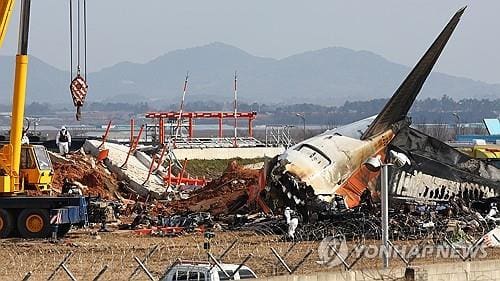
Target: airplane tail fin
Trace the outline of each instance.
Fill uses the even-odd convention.
[[[467,7],[463,7],[454,15],[424,55],[396,91],[380,113],[363,134],[361,139],[366,139],[379,134],[388,129],[393,124],[405,118],[410,108],[414,102],[424,83],[453,32],[466,8]]]

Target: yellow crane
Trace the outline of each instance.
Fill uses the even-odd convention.
[[[87,220],[85,198],[79,197],[23,196],[25,188],[31,187],[41,191],[47,191],[51,187],[53,172],[52,164],[45,147],[38,145],[21,145],[22,138],[28,68],[28,47],[30,10],[31,0],[21,0],[18,50],[16,58],[10,137],[9,143],[0,148],[0,237],[5,237],[17,232],[21,237],[46,237],[55,231],[62,234],[68,231],[72,224],[85,224]],[[0,48],[3,43],[14,6],[14,0],[1,0],[0,5]]]

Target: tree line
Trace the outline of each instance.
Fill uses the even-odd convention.
[[[331,127],[346,124],[377,114],[386,103],[388,99],[374,99],[366,101],[348,101],[340,106],[327,106],[308,103],[296,104],[275,104],[238,102],[238,111],[255,111],[259,114],[255,124],[298,124],[302,122],[296,114],[299,113],[305,116],[307,124],[312,124]],[[500,114],[500,98],[494,99],[467,99],[455,100],[445,95],[440,98],[429,98],[417,100],[411,110],[410,114],[415,124],[425,123],[442,124],[471,123],[482,122],[482,118],[498,118]],[[122,112],[125,120],[129,118],[131,114],[141,115],[149,111],[179,111],[179,104],[167,104],[144,102],[131,104],[126,102],[92,102],[85,105],[84,110],[102,112]],[[231,102],[218,102],[211,100],[209,101],[202,101],[186,102],[184,111],[232,111],[233,106]],[[63,110],[74,110],[71,106],[63,107],[47,103],[34,102],[26,106],[26,115],[39,116]],[[10,106],[0,104],[0,111],[10,111]]]

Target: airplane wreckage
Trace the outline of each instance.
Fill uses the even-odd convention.
[[[389,183],[391,200],[444,201],[456,197],[469,200],[479,200],[500,196],[500,169],[481,160],[471,158],[440,141],[411,127],[411,120],[408,116],[408,112],[465,10],[465,6],[455,14],[378,115],[335,129],[327,131],[297,144],[270,161],[266,173],[267,189],[262,193],[264,201],[273,209],[277,210],[292,207],[309,217],[311,214],[326,215],[358,206],[365,195],[376,197],[380,172],[365,163],[376,157],[383,163],[394,162],[394,156],[402,156],[408,163],[399,168],[392,168]]]

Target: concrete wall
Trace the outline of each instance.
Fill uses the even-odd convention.
[[[285,149],[282,147],[265,147],[245,148],[206,148],[200,149],[196,148],[190,149],[174,149],[174,153],[178,160],[186,159],[200,159],[204,160],[221,159],[242,158],[247,159],[267,157],[271,158],[282,153]]]
[[[376,269],[344,271],[327,272],[323,272],[306,275],[288,275],[265,278],[259,278],[260,280],[275,281],[351,281],[374,280],[404,280],[427,281],[439,281],[443,280],[458,281],[487,280],[500,280],[500,260],[488,260],[484,261],[462,262],[436,264],[432,264],[414,267],[414,279],[405,279],[405,268],[392,268],[388,270]]]

